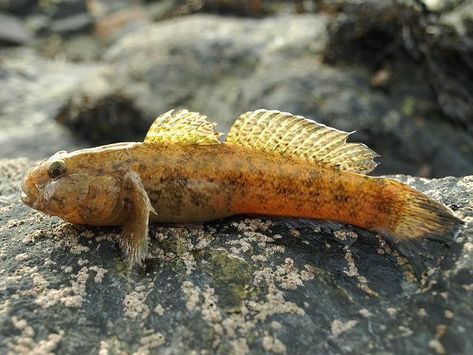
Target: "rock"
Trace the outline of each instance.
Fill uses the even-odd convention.
[[[189,1],[187,6],[189,6],[191,12],[198,11],[225,14],[245,16],[257,16],[262,14],[263,6],[263,0],[251,0],[247,1],[241,0],[201,0],[193,2]]]
[[[0,3],[0,10],[8,12],[20,16],[26,15],[31,13],[36,10],[37,10],[38,6],[38,0],[2,0]]]
[[[65,123],[72,122],[82,123],[81,114],[92,108],[100,109],[105,97],[112,98],[117,96],[120,103],[125,97],[141,112],[132,119],[144,118],[147,129],[155,116],[176,106],[186,105],[191,109],[200,110],[221,123],[226,129],[241,110],[236,107],[243,88],[241,86],[258,64],[259,56],[269,57],[270,54],[276,55],[279,50],[295,53],[315,38],[319,38],[320,44],[314,42],[306,50],[317,53],[324,41],[323,34],[324,18],[304,17],[292,18],[289,22],[283,19],[273,19],[261,24],[250,20],[220,19],[216,17],[195,15],[186,19],[168,22],[128,35],[110,50],[106,60],[111,66],[92,82],[86,83],[64,110],[73,114],[60,115],[60,120]],[[112,125],[104,125],[103,133],[96,142],[101,143],[109,141],[108,132],[117,132],[122,140],[129,138],[127,131],[121,128],[117,129]],[[253,33],[255,37],[242,37],[233,35],[238,31]],[[127,121],[127,117],[119,116],[113,122]],[[144,39],[148,43],[148,52],[141,47]],[[87,120],[82,126],[84,131],[88,130]],[[209,57],[209,53],[213,53],[214,60]],[[87,107],[80,104],[85,100]],[[222,80],[225,73],[226,81]],[[111,99],[105,102],[113,103]],[[305,27],[306,31],[299,30]]]
[[[422,1],[428,9],[432,11],[436,11],[440,12],[459,4],[463,2],[459,0],[422,0]]]
[[[473,144],[469,135],[459,131],[449,124],[435,107],[433,94],[423,73],[412,62],[406,67],[397,62],[383,69],[394,72],[388,87],[372,87],[372,69],[356,61],[349,66],[337,63],[322,63],[330,43],[326,28],[330,19],[324,15],[306,15],[273,17],[261,20],[226,18],[204,15],[194,15],[189,17],[161,22],[125,36],[109,49],[104,58],[109,67],[93,80],[85,83],[58,116],[60,121],[81,134],[94,131],[93,143],[98,144],[121,140],[132,140],[143,136],[156,115],[178,106],[201,112],[219,123],[218,129],[226,131],[237,116],[246,111],[261,108],[277,109],[303,115],[340,129],[357,132],[352,140],[361,140],[382,155],[382,165],[377,169],[377,174],[401,172],[426,176],[464,175],[473,173]],[[102,114],[98,121],[90,119],[98,112],[114,112],[114,119],[108,119]],[[140,121],[127,130],[122,123]]]
[[[0,160],[0,352],[27,353],[38,349],[58,354],[107,352],[214,353],[394,353],[472,353],[473,309],[472,287],[473,253],[473,177],[430,180],[400,176],[395,177],[448,204],[467,224],[466,229],[450,247],[428,240],[418,254],[404,255],[379,236],[348,226],[330,229],[304,225],[289,227],[280,220],[235,218],[197,225],[167,227],[153,226],[151,232],[151,257],[147,260],[145,269],[126,270],[116,242],[118,237],[116,229],[74,227],[52,217],[47,217],[24,206],[18,201],[20,176],[34,163],[26,159]]]
[[[472,27],[470,2],[463,3],[455,0],[416,1],[405,0],[376,2],[370,1],[340,0],[335,10],[340,12],[336,20],[329,26],[329,45],[325,54],[325,60],[332,63],[339,62],[351,63],[355,60],[366,66],[376,69],[387,62],[401,68],[411,67],[423,76],[424,86],[428,85],[433,89],[430,95],[436,98],[432,101],[443,114],[445,119],[453,121],[456,125],[468,130],[470,137],[473,133],[473,100],[470,94],[470,83],[473,77],[473,72],[470,59],[473,55],[473,31],[466,30]],[[323,1],[332,10],[332,3]],[[403,80],[409,81],[409,77],[402,76]]]
[[[32,36],[28,29],[24,26],[22,22],[15,17],[7,14],[0,13],[0,44],[4,43],[7,44],[23,45],[28,44],[32,41]]]
[[[59,150],[83,148],[86,143],[76,138],[68,131],[53,120],[60,108],[64,105],[81,82],[91,80],[101,68],[97,65],[76,65],[47,60],[35,55],[32,50],[19,49],[17,50],[3,51],[0,66],[0,84],[2,88],[0,92],[0,124],[2,128],[0,132],[0,157],[17,157],[28,156],[35,159],[44,159]]]
[[[133,8],[124,8],[123,10],[117,11],[102,17],[95,22],[94,35],[98,38],[111,41],[133,31],[150,23],[150,19],[145,9],[141,7],[137,7]]]
[[[89,36],[83,36],[79,35],[69,39],[61,42],[61,45],[55,57],[59,57],[63,56],[67,58],[67,60],[75,62],[97,62],[100,58],[104,51],[103,43],[93,37]]]
[[[442,13],[440,20],[443,23],[454,28],[459,34],[463,35],[472,34],[473,32],[473,1],[465,1],[451,11]]]
[[[65,18],[61,18],[56,20],[51,21],[48,28],[51,32],[60,34],[61,35],[68,35],[86,32],[90,30],[93,27],[94,21],[93,17],[87,13],[83,13],[81,14],[73,15]]]

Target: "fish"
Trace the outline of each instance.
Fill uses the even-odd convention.
[[[129,257],[130,265],[142,265],[148,253],[149,223],[198,223],[239,215],[259,215],[336,221],[386,235],[398,243],[430,238],[445,240],[457,236],[463,223],[447,206],[402,183],[388,178],[367,176],[377,165],[375,161],[379,156],[364,144],[347,142],[350,134],[303,117],[280,111],[263,109],[246,112],[238,117],[224,139],[205,115],[183,109],[173,109],[157,117],[149,129],[143,142],[118,143],[70,152],[60,151],[27,172],[22,183],[21,201],[28,206],[73,224],[97,226],[121,226],[120,247]]]

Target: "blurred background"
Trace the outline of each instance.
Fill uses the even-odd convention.
[[[156,115],[174,108],[185,108],[205,114],[218,124],[218,130],[226,131],[239,113],[260,108],[276,109],[302,115],[342,130],[357,131],[350,140],[364,142],[380,154],[380,165],[373,174],[401,173],[427,177],[473,175],[473,1],[449,0],[192,0],[185,1],[167,0],[0,0],[0,158],[27,157],[40,160],[60,150],[70,150],[120,141],[141,141]]]

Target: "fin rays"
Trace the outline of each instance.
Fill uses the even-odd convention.
[[[277,152],[281,154],[294,156],[328,166],[335,167],[345,171],[351,171],[359,173],[367,173],[373,170],[377,164],[373,159],[379,155],[363,144],[359,143],[346,143],[347,138],[351,133],[340,131],[300,116],[296,116],[286,113],[273,110],[258,110],[243,114],[236,120],[227,136],[225,143],[243,146],[254,149]]]
[[[302,117],[274,110],[258,110],[242,114],[235,122],[226,137],[225,143],[231,145],[238,145],[253,149],[293,156],[326,166],[335,167],[341,170],[367,174],[377,166],[373,159],[379,155],[361,143],[346,143],[347,138],[351,133],[341,131]],[[215,124],[207,120],[206,116],[186,110],[171,110],[159,116],[151,126],[144,140],[146,144],[167,143],[192,144],[219,144],[221,134],[214,129]]]
[[[207,120],[207,117],[198,113],[185,110],[171,110],[156,118],[156,119],[149,129],[143,143],[153,144],[158,143],[204,144],[219,144],[221,134],[214,129],[215,124]]]

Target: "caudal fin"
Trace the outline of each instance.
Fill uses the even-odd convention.
[[[427,196],[405,185],[398,183],[404,187],[404,203],[399,216],[391,234],[396,240],[403,241],[411,241],[426,238],[440,240],[446,242],[450,241],[456,237],[460,232],[464,223],[461,219],[457,218],[449,208]]]

